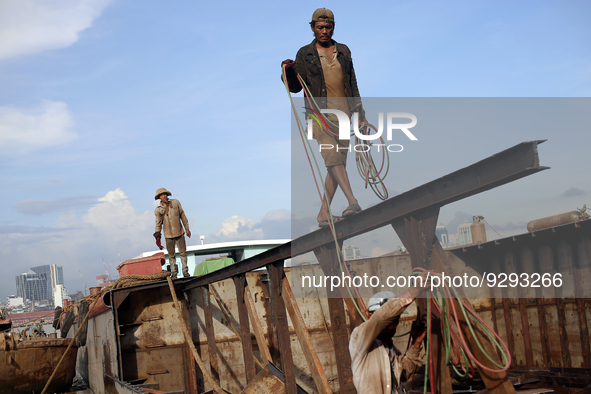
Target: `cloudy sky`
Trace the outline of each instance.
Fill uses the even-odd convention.
[[[88,286],[108,268],[153,248],[154,191],[166,186],[181,202],[190,219],[193,237],[188,244],[198,244],[200,234],[209,242],[243,239],[289,238],[292,213],[289,100],[279,80],[280,64],[313,38],[307,23],[315,7],[332,8],[337,22],[334,38],[351,47],[361,94],[367,97],[589,97],[591,92],[591,27],[588,22],[591,6],[588,1],[450,1],[377,1],[364,8],[357,2],[237,2],[96,0],[69,1],[0,0],[0,179],[7,202],[0,220],[0,297],[16,293],[15,276],[41,264],[62,264],[69,293],[82,288],[79,270]],[[557,128],[540,149],[542,164],[552,166],[560,183],[546,177],[507,192],[528,201],[527,187],[550,183],[543,203],[522,217],[493,215],[489,222],[499,230],[521,231],[533,213],[545,216],[589,203],[589,162],[589,128],[568,138]],[[423,167],[400,162],[389,179],[391,192],[401,192],[497,152],[531,136],[500,136],[479,146],[477,137],[454,141]],[[495,193],[488,200],[455,204],[441,213],[441,222],[452,227],[474,214],[485,214],[478,207],[495,204]],[[316,226],[310,219],[294,212],[294,217],[306,227]],[[366,207],[372,201],[369,195],[361,193]],[[429,151],[416,149],[417,158]],[[554,136],[561,143],[552,146]]]

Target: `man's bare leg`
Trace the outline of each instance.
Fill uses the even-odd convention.
[[[328,221],[329,218],[327,206],[327,198],[329,205],[331,203],[337,188],[338,184],[334,178],[331,174],[331,171],[328,171],[325,181],[325,193],[322,199],[322,202],[319,214],[318,213],[317,220],[319,222],[323,222]]]
[[[358,200],[354,197],[346,169],[344,165],[339,165],[335,166],[327,167],[328,173],[325,182],[326,193],[322,201],[322,205],[319,213],[317,217],[318,222],[327,221],[328,219],[327,198],[328,196],[328,203],[331,203],[338,186],[340,186],[344,193],[348,201],[349,205],[354,204],[358,204]]]

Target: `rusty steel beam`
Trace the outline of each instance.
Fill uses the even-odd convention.
[[[549,168],[539,165],[537,147],[543,140],[524,142],[471,165],[384,201],[336,224],[337,236],[342,240],[385,226],[396,220],[415,212],[430,208],[436,208],[502,185]],[[219,281],[263,267],[269,264],[305,253],[332,242],[334,238],[329,228],[321,229],[237,263],[205,275],[188,279],[179,284],[179,288],[186,290]]]
[[[343,394],[356,393],[356,390],[354,386],[351,365],[351,357],[348,349],[349,337],[347,327],[345,310],[342,295],[338,289],[327,289],[328,295],[328,304],[330,313],[332,337],[335,344],[335,352],[340,389],[339,393]],[[326,275],[333,275],[339,272],[340,269],[335,262],[338,258],[336,247],[333,243],[314,250],[317,259]]]
[[[262,359],[262,364],[263,366],[272,361],[272,357],[271,357],[264,333],[260,322],[260,318],[256,310],[248,284],[246,284],[245,289],[245,295],[244,297],[247,308],[248,313],[251,321],[258,346]]]
[[[291,257],[291,241],[284,244],[268,250],[249,258],[202,276],[191,278],[180,286],[185,291],[189,290],[193,288],[224,280],[234,276],[258,269],[277,262],[282,261]]]
[[[280,350],[280,354],[282,369],[284,376],[285,390],[286,394],[297,394],[297,386],[295,376],[295,370],[293,360],[286,308],[282,296],[282,285],[284,274],[284,268],[283,270],[284,260],[266,266],[269,274],[270,282],[269,286],[270,290],[271,306],[273,314],[273,324],[277,332],[278,342],[278,346]]]
[[[359,213],[335,224],[337,235],[341,241],[390,224],[396,220],[419,211],[432,208],[438,208],[442,206],[482,192],[549,168],[540,166],[537,151],[537,145],[544,141],[533,141],[522,143],[478,162],[391,198],[381,203],[366,209]],[[292,257],[314,250],[318,247],[335,241],[329,227],[305,235],[292,242]]]
[[[396,220],[392,222],[392,226],[396,232],[401,241],[409,252],[413,268],[420,267],[427,269],[431,268],[430,262],[433,244],[435,237],[435,232],[439,211],[439,207],[430,207]]]
[[[424,210],[397,220],[392,222],[392,226],[402,242],[410,253],[412,268],[419,267],[427,269],[433,269],[438,272],[444,271],[443,261],[435,259],[432,267],[431,260],[432,252],[434,248],[435,232],[439,211],[439,207],[431,207]],[[432,379],[434,392],[444,394],[452,394],[453,390],[450,373],[445,363],[446,356],[441,331],[436,328],[432,333],[432,341],[430,345],[432,350],[431,361],[434,365]],[[426,313],[427,309],[427,301],[424,297],[417,300],[419,309],[422,313]],[[439,319],[435,318],[433,324],[435,328],[440,326]]]
[[[237,303],[240,325],[240,335],[243,351],[246,379],[248,384],[256,375],[256,370],[254,362],[254,355],[253,353],[249,319],[248,312],[244,297],[246,283],[246,279],[244,275],[238,275],[233,278],[235,284],[237,297]]]
[[[281,367],[281,360],[278,345],[277,332],[273,328],[273,314],[270,303],[271,296],[270,294],[268,273],[262,273],[258,275],[257,283],[261,286],[260,287],[263,293],[263,297],[261,300],[265,308],[265,315],[264,315],[267,325],[267,334],[269,349],[271,356],[271,360],[274,365]]]

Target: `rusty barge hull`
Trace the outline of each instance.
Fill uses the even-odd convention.
[[[105,311],[89,320],[87,344],[79,349],[78,369],[95,392],[110,393],[140,392],[142,385],[166,392],[202,393],[212,389],[202,373],[208,373],[225,390],[232,393],[247,392],[267,360],[282,370],[283,389],[277,392],[296,393],[302,388],[308,392],[354,393],[348,350],[348,338],[353,327],[359,324],[358,317],[348,301],[336,298],[300,298],[293,303],[285,296],[293,271],[284,267],[284,260],[314,250],[326,276],[334,273],[326,262],[336,256],[334,241],[328,228],[304,236],[296,240],[201,277],[174,280],[175,290],[183,305],[182,315],[207,371],[203,372],[197,367],[184,340],[180,322],[176,319],[171,295],[166,281],[109,291],[104,297]],[[589,247],[590,221],[574,223],[550,252],[544,251],[544,245],[531,245],[517,236],[511,247],[501,252],[503,242],[444,252],[433,237],[439,209],[444,205],[543,170],[537,156],[537,141],[518,145],[482,161],[395,197],[336,224],[339,241],[385,226],[392,226],[411,254],[350,262],[358,274],[380,271],[409,272],[423,261],[430,265],[430,255],[446,262],[454,271],[470,270],[481,273],[491,265],[504,270],[503,264],[533,265],[534,269],[546,269],[550,258],[552,268],[571,265],[570,283],[589,274],[591,266]],[[510,345],[515,356],[512,367],[517,370],[561,368],[547,371],[546,382],[555,388],[584,387],[591,382],[584,367],[589,361],[589,295],[579,291],[573,302],[565,301],[565,294],[557,293],[553,298],[509,297],[486,290],[472,300],[480,314]],[[487,382],[504,382],[488,390],[492,393],[510,393],[512,388],[507,376],[490,376]],[[412,314],[401,322],[400,332],[407,331],[412,319]],[[407,339],[401,338],[395,345],[405,349]],[[551,239],[555,241],[561,229],[553,229]],[[559,340],[550,345],[552,333],[558,333]],[[581,324],[581,330],[574,330],[568,325]],[[301,319],[292,313],[292,309],[300,310]],[[438,372],[444,377],[446,373],[441,367]],[[334,345],[330,342],[327,332],[333,337]]]
[[[20,394],[41,393],[59,360],[65,352],[72,339],[34,339],[18,342],[18,334],[8,335],[0,332],[0,390],[0,394]],[[73,345],[67,352],[60,368],[56,373],[47,391],[48,393],[63,392],[68,390],[75,375],[75,370],[77,354],[77,346]]]
[[[172,298],[165,282],[116,291],[111,294],[115,302],[109,310],[89,320],[87,345],[79,350],[78,368],[94,390],[100,392],[128,392],[117,380],[131,384],[157,384],[161,390],[190,393],[201,393],[211,389],[196,366],[185,345],[179,325],[173,317]],[[496,298],[487,288],[471,300],[480,316],[501,335],[512,351],[513,361],[511,368],[517,372],[536,370],[546,371],[545,383],[583,389],[588,368],[590,313],[591,294],[585,293],[583,298],[547,299],[527,298]],[[208,309],[203,292],[198,288],[186,292],[186,320],[190,325],[194,341],[201,357],[229,393],[241,393],[247,381],[242,342],[232,329],[240,327],[240,313],[233,280],[227,279],[212,285],[223,305],[229,309],[229,321],[212,295]],[[320,362],[327,377],[337,375],[335,354],[324,324],[329,308],[328,301],[323,293],[320,298],[296,298]],[[280,365],[280,349],[274,332],[267,271],[247,272],[246,280],[272,359]],[[458,273],[479,271],[480,265],[465,265],[475,259],[483,264],[498,255],[507,256],[501,241],[447,251]],[[413,270],[408,254],[350,261],[351,267],[359,275],[398,275]],[[591,226],[590,220],[562,229],[562,236],[556,234],[553,239],[564,248],[564,242],[573,240],[585,257],[580,259],[587,276],[591,270],[590,246]],[[296,381],[309,393],[318,392],[293,325],[290,319],[288,329]],[[533,246],[525,239],[532,234],[524,234],[524,240],[504,239],[514,253]],[[408,331],[417,311],[412,306],[399,325],[398,332]],[[254,334],[248,333],[253,356],[262,361],[261,351]],[[559,266],[572,266],[571,254],[562,252]],[[395,338],[395,346],[406,349],[408,337]],[[330,382],[332,392],[339,392],[339,381]],[[208,331],[215,333],[213,347],[208,343]],[[559,318],[558,302],[563,304],[564,318]],[[291,278],[292,270],[285,267],[286,278]],[[216,351],[215,361],[210,356],[210,348]],[[492,253],[487,247],[498,248],[498,253]],[[566,370],[572,377],[560,377]],[[512,261],[520,264],[525,261],[518,258]],[[347,314],[347,324],[350,329],[350,320]],[[561,340],[561,335],[566,335],[566,340]],[[180,280],[185,285],[191,282]],[[582,302],[583,310],[577,307]],[[537,265],[533,269],[544,268]]]

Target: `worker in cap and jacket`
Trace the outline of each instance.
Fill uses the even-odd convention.
[[[400,394],[405,393],[402,383],[408,380],[424,363],[421,354],[422,343],[426,335],[426,329],[423,322],[415,322],[410,332],[412,344],[404,355],[394,346],[393,339],[400,317],[404,313],[408,313],[406,309],[425,288],[417,287],[406,291],[398,297],[390,291],[383,291],[376,294],[369,300],[368,309],[371,315],[369,319],[354,329],[351,335],[349,347],[352,362],[353,382],[359,393],[376,394]]]
[[[314,11],[310,25],[315,38],[311,43],[299,49],[295,62],[290,59],[282,61],[289,90],[293,93],[302,91],[302,84],[298,78],[308,87],[310,93],[319,107],[313,110],[324,109],[338,110],[350,117],[357,111],[360,124],[366,119],[358,88],[350,50],[347,46],[332,39],[335,26],[335,18],[332,10],[320,8]],[[346,169],[347,154],[349,150],[349,139],[339,139],[338,120],[333,113],[323,115],[327,120],[328,130],[313,122],[313,138],[323,147],[320,151],[327,169],[325,184],[325,194],[317,219],[319,227],[327,227],[330,219],[328,208],[339,186],[342,190],[349,204],[342,214],[345,218],[362,211],[353,193]],[[343,217],[335,216],[332,220],[339,221]]]
[[[160,188],[156,191],[155,200],[161,200],[155,210],[156,224],[154,236],[158,247],[162,250],[161,239],[161,230],[163,230],[170,264],[172,278],[177,277],[178,273],[176,261],[175,243],[178,248],[182,267],[183,276],[188,277],[190,276],[187,263],[186,244],[184,235],[186,231],[187,237],[191,238],[191,233],[189,229],[189,223],[180,202],[175,199],[169,199],[172,193],[164,188]]]

